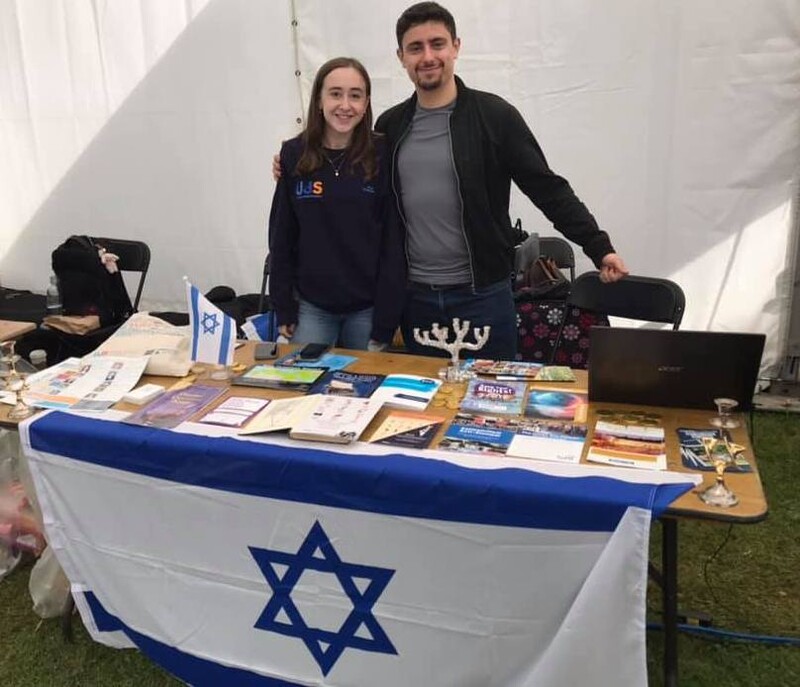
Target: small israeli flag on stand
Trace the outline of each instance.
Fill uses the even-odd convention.
[[[192,338],[191,351],[191,359],[195,361],[228,366],[232,364],[236,338],[236,322],[224,313],[201,294],[199,290],[184,277],[186,285],[187,298]]]

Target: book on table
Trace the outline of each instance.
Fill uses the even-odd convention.
[[[428,447],[446,419],[446,417],[413,411],[391,409],[370,436],[369,442],[406,448],[412,448],[423,449]]]
[[[594,431],[587,457],[588,461],[633,468],[666,470],[666,455],[665,434],[658,415],[644,412],[628,411],[621,412],[602,410],[598,410]]]
[[[335,370],[326,372],[310,389],[308,393],[347,396],[362,398],[370,397],[385,379],[385,375],[347,372],[343,370]]]
[[[538,372],[535,378],[536,382],[574,382],[576,379],[574,372],[569,366],[543,366]]]
[[[534,386],[529,390],[524,411],[525,416],[531,418],[567,421],[586,423],[588,412],[588,393],[575,391],[565,386],[549,386],[545,388],[538,388]]]
[[[513,439],[521,421],[519,418],[480,415],[468,413],[458,412],[437,447],[442,450],[495,455],[505,455],[507,449]]]
[[[215,408],[197,420],[201,423],[218,425],[237,428],[243,426],[270,402],[269,399],[256,398],[252,397],[233,396],[226,399]]]
[[[289,432],[290,438],[344,444],[350,443],[359,438],[380,408],[380,404],[370,399],[344,396],[319,395],[308,413],[292,426]]]
[[[308,392],[313,384],[317,381],[327,372],[327,368],[285,367],[276,367],[272,365],[256,364],[232,380],[232,384],[291,391]]]
[[[481,359],[477,359],[469,362],[468,369],[478,375],[509,377],[531,380],[535,379],[539,371],[543,367],[542,363],[531,362],[527,361],[510,361]]]
[[[682,464],[686,468],[704,471],[715,471],[714,463],[709,457],[703,444],[703,438],[723,439],[724,430],[714,429],[704,429],[678,428],[676,431],[679,439]],[[724,453],[728,460],[727,472],[738,473],[747,473],[752,472],[752,468],[743,451],[734,451],[732,456],[730,447],[740,448],[728,441],[721,441],[716,444],[715,449]]]
[[[501,378],[548,382],[552,381],[571,382],[576,380],[574,372],[568,366],[550,366],[528,361],[511,361],[478,359],[469,362],[469,369],[476,374]]]
[[[587,425],[549,420],[524,420],[517,430],[506,452],[507,456],[514,457],[576,464],[580,461],[587,433]]]
[[[246,428],[239,431],[239,435],[250,435],[289,430],[309,414],[315,405],[319,397],[315,395],[276,399],[272,399],[266,408],[261,411],[248,423]]]
[[[124,418],[123,423],[168,429],[176,427],[193,416],[226,392],[225,387],[195,384],[186,388],[167,392],[137,411]]]
[[[426,409],[428,405],[437,392],[442,383],[440,379],[407,374],[389,374],[371,396],[372,399],[388,406],[422,411]]]
[[[505,381],[476,378],[470,380],[465,395],[460,404],[460,410],[465,412],[495,414],[521,414],[527,386],[526,382],[520,381]]]

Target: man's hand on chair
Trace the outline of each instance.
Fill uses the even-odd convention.
[[[609,283],[617,281],[630,273],[624,262],[618,254],[614,253],[609,253],[603,257],[599,277],[602,282]]]

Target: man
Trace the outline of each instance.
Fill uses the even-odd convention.
[[[491,325],[490,340],[480,352],[481,357],[512,360],[516,354],[517,328],[510,278],[513,268],[514,236],[508,212],[511,180],[521,189],[565,237],[580,245],[600,270],[602,281],[616,281],[629,272],[587,208],[576,196],[566,180],[551,171],[538,144],[518,111],[499,96],[470,89],[453,73],[460,46],[452,14],[436,2],[420,2],[406,9],[397,21],[397,56],[415,86],[415,95],[384,113],[376,123],[376,129],[386,135],[393,152],[393,185],[407,230],[406,245],[409,281],[403,328],[404,341],[411,352],[430,355],[438,352],[415,342],[413,328],[429,329],[434,321],[449,327],[453,317],[469,320],[473,327]]]

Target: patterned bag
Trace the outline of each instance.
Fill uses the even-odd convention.
[[[608,320],[605,316],[573,306],[567,306],[566,302],[554,300],[544,301],[517,301],[518,343],[518,359],[527,361],[565,365],[578,369],[587,369],[589,356],[589,342],[588,335],[590,327],[596,325],[608,326]],[[565,318],[558,350],[553,351],[563,318]]]

